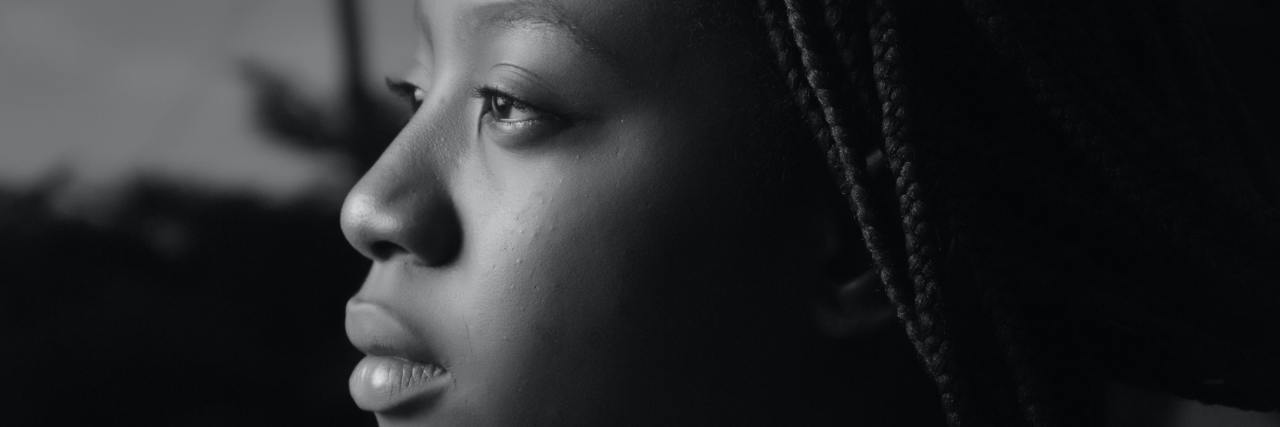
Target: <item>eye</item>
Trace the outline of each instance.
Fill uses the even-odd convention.
[[[408,103],[412,111],[416,112],[421,106],[425,99],[426,95],[425,90],[407,81],[389,78],[387,78],[386,83],[389,90],[395,95]]]
[[[516,122],[532,120],[538,118],[537,113],[529,106],[508,96],[497,93],[491,93],[486,95],[486,108],[493,119],[501,121],[512,122]]]
[[[509,129],[526,127],[545,122],[559,121],[558,116],[553,115],[502,91],[489,87],[477,88],[477,95],[483,102],[482,118],[490,119],[495,125]]]

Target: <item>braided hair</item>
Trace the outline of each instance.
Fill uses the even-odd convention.
[[[1147,0],[1060,2],[972,0],[924,5],[908,0],[757,0],[757,12],[798,111],[856,219],[871,259],[926,372],[934,379],[949,426],[1028,426],[1097,425],[1105,382],[1116,379],[1206,402],[1257,410],[1280,410],[1280,354],[1262,339],[1275,324],[1263,316],[1280,305],[1271,268],[1280,257],[1280,222],[1276,211],[1277,180],[1264,169],[1269,160],[1227,108],[1231,103],[1197,37],[1170,6]],[[878,180],[866,159],[883,158],[892,180]]]

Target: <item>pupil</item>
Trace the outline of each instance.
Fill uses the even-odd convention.
[[[510,117],[512,102],[506,98],[494,96],[492,103],[492,108],[494,113],[501,119],[507,119]]]

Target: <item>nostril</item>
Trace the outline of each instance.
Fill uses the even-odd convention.
[[[418,192],[415,199],[377,199],[361,195],[354,195],[348,198],[342,217],[343,231],[351,245],[373,261],[385,261],[402,257],[417,264],[432,267],[442,267],[454,261],[459,256],[463,241],[461,223],[458,213],[450,201],[443,197],[424,197]]]
[[[379,241],[372,243],[369,247],[369,251],[375,260],[384,260],[389,259],[400,253],[408,252],[405,249],[394,243],[387,241]]]
[[[456,260],[460,254],[463,233],[459,214],[441,180],[409,180],[401,173],[394,173],[376,167],[357,184],[345,201],[341,216],[343,232],[352,246],[372,261],[387,261],[401,259],[429,267],[442,267]]]

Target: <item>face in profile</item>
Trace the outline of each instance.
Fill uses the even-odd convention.
[[[541,1],[419,0],[417,6],[422,40],[415,67],[398,87],[416,106],[414,118],[346,198],[342,228],[353,246],[373,263],[367,278],[347,307],[347,331],[354,345],[369,356],[355,368],[350,385],[355,402],[385,425],[652,425],[714,421],[824,418],[845,410],[844,379],[831,371],[834,341],[815,327],[814,308],[823,287],[832,285],[831,209],[799,165],[805,164],[789,120],[782,120],[778,100],[788,95],[774,84],[754,23],[713,16],[710,8],[673,0],[551,0]]]

